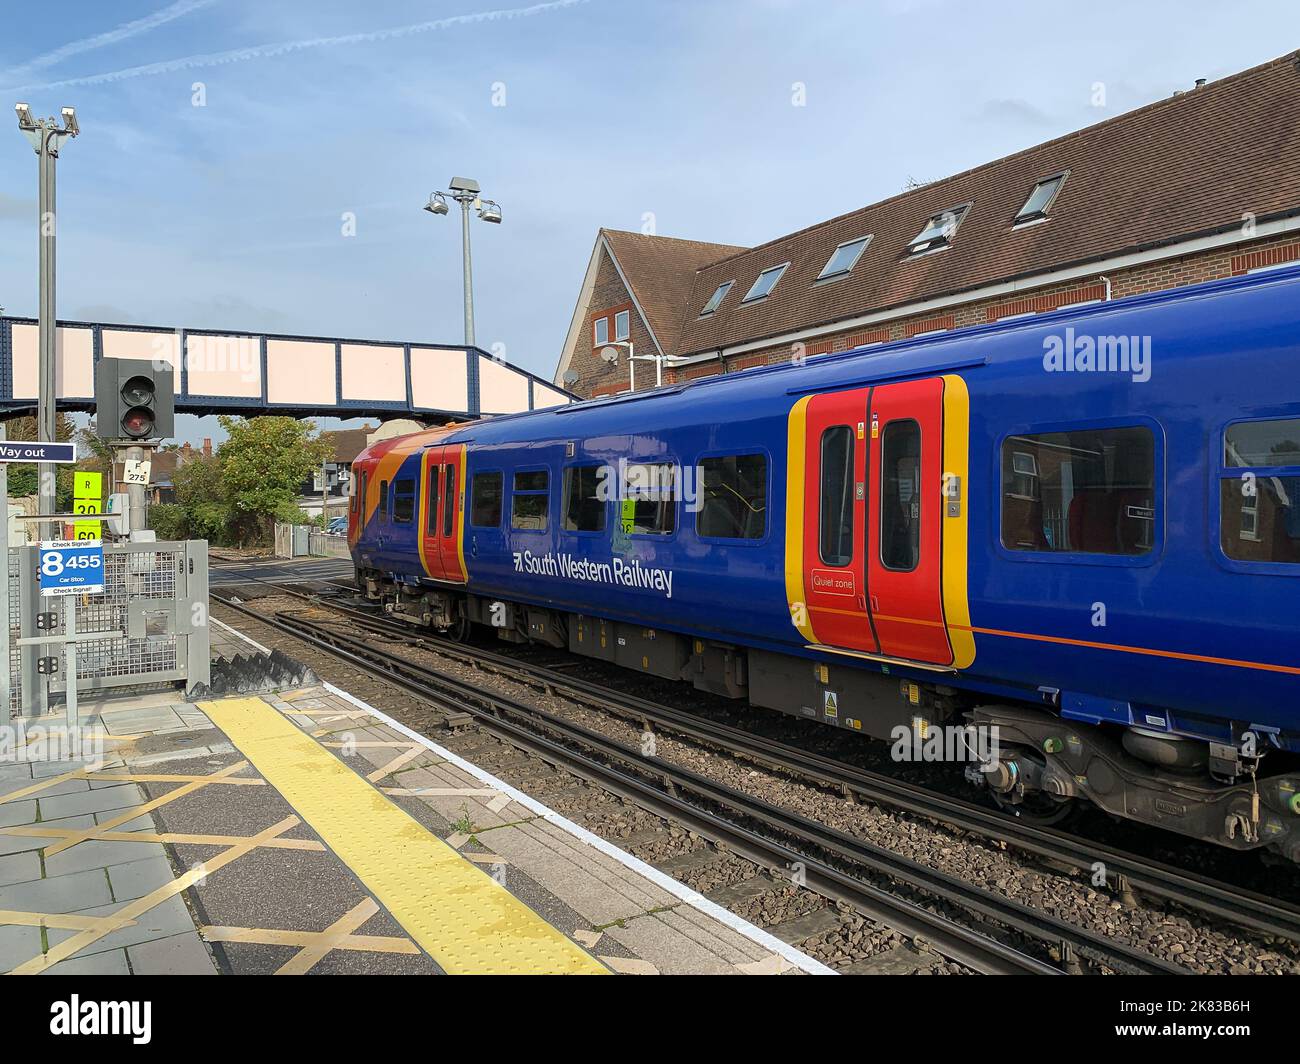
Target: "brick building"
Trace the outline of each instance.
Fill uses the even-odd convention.
[[[749,249],[602,229],[598,235],[554,380],[585,397],[612,394],[629,389],[628,341],[634,346],[636,390],[654,386],[657,356],[665,384],[1059,308],[1215,279],[1300,260],[1300,52],[1169,98]]]

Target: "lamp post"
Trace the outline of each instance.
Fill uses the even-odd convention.
[[[17,103],[15,107],[19,128],[32,144],[39,159],[38,233],[39,249],[39,328],[37,441],[52,442],[56,440],[56,375],[55,358],[56,340],[55,277],[56,223],[55,162],[64,141],[80,133],[74,108],[61,108],[62,125],[53,117],[42,119],[34,118],[27,103]],[[38,466],[38,514],[54,513],[55,491],[54,467],[47,462]]]
[[[480,187],[477,181],[455,176],[449,184],[449,193],[438,191],[432,193],[424,209],[435,215],[446,215],[450,212],[447,200],[448,195],[461,205],[462,213],[464,318],[465,345],[475,346],[471,250],[469,217],[471,207],[475,208],[479,218],[484,221],[499,224],[502,218],[500,205],[491,200],[483,200],[480,195]]]

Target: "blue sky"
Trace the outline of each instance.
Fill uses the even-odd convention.
[[[525,0],[274,0],[80,0],[29,5],[6,21],[0,49],[0,103],[26,100],[42,115],[74,104],[84,130],[59,161],[59,315],[68,318],[458,343],[462,331],[458,221],[421,212],[428,193],[458,174],[475,177],[504,210],[504,225],[473,224],[478,342],[545,378],[552,374],[598,227],[642,229],[650,215],[659,234],[750,245],[898,192],[908,178],[935,179],[1274,57],[1300,45],[1296,7],[1282,2],[947,3],[940,0],[675,0],[635,3],[599,0],[529,6]],[[15,126],[0,141],[0,303],[9,313],[36,313],[35,158]],[[212,427],[186,423],[184,436],[212,435]],[[356,217],[356,236],[342,235],[345,212]],[[194,106],[194,82],[202,82],[205,106]]]

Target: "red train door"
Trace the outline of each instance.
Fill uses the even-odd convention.
[[[939,378],[880,385],[872,389],[870,403],[867,544],[867,575],[871,613],[882,655],[944,665],[954,662],[944,615],[942,577],[944,478],[943,418],[945,381]]]
[[[425,450],[422,465],[423,487],[421,513],[421,557],[426,570],[433,579],[464,583],[465,575],[460,556],[461,510],[461,473],[463,465],[463,447],[436,447]]]
[[[803,563],[803,592],[806,597],[810,626],[820,644],[875,653],[879,648],[867,609],[868,575],[865,565],[866,549],[867,444],[865,434],[869,388],[812,396],[806,408]]]

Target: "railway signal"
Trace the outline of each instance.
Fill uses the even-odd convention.
[[[96,431],[100,438],[135,441],[163,439],[170,437],[174,431],[174,391],[172,367],[166,363],[143,360],[104,358],[96,368]]]

